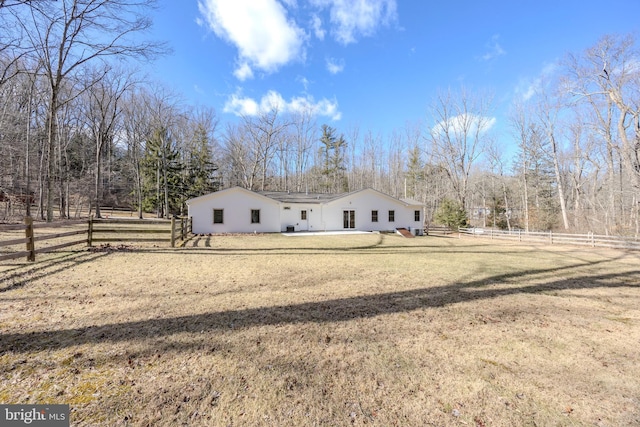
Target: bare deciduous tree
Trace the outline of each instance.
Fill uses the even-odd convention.
[[[439,93],[431,109],[431,116],[434,123],[427,135],[431,148],[430,152],[433,159],[444,168],[449,178],[457,199],[461,205],[465,206],[469,188],[469,177],[474,163],[482,153],[488,132],[496,120],[490,116],[491,97],[483,95],[475,95],[462,88],[458,93],[450,91]]]
[[[96,77],[89,78],[89,86],[86,92],[85,110],[84,114],[87,125],[91,132],[95,147],[95,183],[94,191],[95,213],[97,218],[101,218],[100,206],[102,199],[102,158],[106,146],[113,143],[118,129],[120,116],[122,112],[121,103],[125,93],[137,83],[132,75],[121,70],[107,66],[102,69],[95,69],[92,74]]]
[[[593,46],[578,54],[569,54],[564,64],[566,75],[564,83],[565,89],[573,98],[573,103],[577,105],[583,104],[590,107],[591,113],[586,115],[590,120],[589,125],[605,144],[602,150],[605,154],[608,181],[609,207],[606,214],[612,218],[613,228],[619,230],[629,218],[629,213],[635,217],[636,234],[640,233],[639,207],[640,191],[640,65],[640,55],[633,35],[620,36],[608,35],[603,37]]]
[[[162,44],[138,40],[134,36],[150,28],[151,22],[145,14],[155,4],[154,0],[61,0],[54,2],[32,2],[29,8],[16,7],[10,8],[12,24],[26,36],[20,47],[43,65],[43,71],[49,86],[48,110],[46,119],[48,172],[47,179],[47,221],[53,220],[53,200],[54,152],[56,133],[56,116],[62,104],[68,101],[61,96],[62,86],[71,81],[85,64],[97,61],[104,61],[112,57],[137,57],[149,58],[163,51]]]

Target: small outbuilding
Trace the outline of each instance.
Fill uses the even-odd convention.
[[[234,187],[187,200],[188,214],[192,219],[192,231],[197,234],[220,233],[258,233],[281,232],[357,230],[362,231],[391,231],[401,228],[405,228],[415,235],[421,235],[423,228],[423,209],[420,203],[406,199],[397,199],[373,189],[365,189],[342,194],[274,192],[255,192],[239,187]]]

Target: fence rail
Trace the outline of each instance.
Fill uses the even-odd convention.
[[[88,223],[87,240],[88,246],[92,246],[96,242],[121,242],[126,241],[149,242],[169,242],[171,247],[175,247],[178,242],[184,242],[191,233],[191,218],[182,217],[174,218],[170,220],[154,219],[97,219],[91,218]],[[132,237],[131,234],[142,234],[146,237]],[[95,237],[96,234],[106,237]],[[153,228],[149,228],[149,226],[157,226]],[[145,235],[152,235],[150,238]]]
[[[429,225],[426,226],[424,230],[426,235],[446,235],[454,233],[454,230],[447,226],[429,224]]]
[[[34,224],[31,217],[26,217],[23,224],[0,225],[0,231],[6,231],[25,230],[25,237],[23,238],[0,241],[0,247],[12,246],[26,244],[26,250],[0,255],[0,261],[20,258],[25,257],[29,261],[35,261],[36,254],[49,252],[67,247],[85,243],[87,242],[86,238],[66,242],[59,244],[36,249],[35,242],[39,242],[77,235],[84,235],[88,232],[84,229],[52,234],[46,234],[35,236],[34,229],[47,228],[56,228],[72,226],[86,223],[83,221],[67,221],[56,223],[42,223]]]
[[[142,237],[136,236],[134,241],[143,242],[170,242],[170,237],[162,236],[170,234],[172,231],[169,227],[172,221],[168,220],[110,219],[102,219],[90,218],[88,224],[88,231],[87,244],[91,247],[94,243],[101,242],[114,242],[133,241],[132,234],[153,234],[153,237]],[[163,226],[155,228],[140,228],[130,227],[131,225],[138,226]]]
[[[125,217],[128,216],[132,218],[136,215],[137,217],[138,212],[129,208],[123,207],[104,206],[100,206],[100,213],[107,218],[115,216]]]
[[[584,234],[557,233],[552,231],[546,232],[526,232],[522,230],[502,230],[469,228],[459,228],[458,232],[462,234],[485,238],[540,242],[552,244],[566,244],[599,247],[640,250],[640,239],[630,237],[598,235],[592,233]]]
[[[192,235],[192,218],[188,217],[176,217],[172,219],[171,230],[171,246],[175,247],[178,240],[183,246],[189,236]]]
[[[35,261],[35,254],[49,252],[76,245],[83,244],[90,246],[97,242],[121,242],[125,241],[144,242],[168,242],[171,246],[182,245],[192,234],[192,223],[191,218],[180,217],[169,220],[101,219],[92,218],[87,221],[68,221],[53,223],[34,223],[31,217],[26,217],[23,224],[16,224],[0,225],[0,232],[25,230],[25,238],[12,238],[5,240],[0,240],[0,247],[25,245],[25,250],[10,253],[0,254],[0,261],[9,260],[25,257],[29,261]],[[57,244],[36,249],[35,243],[53,239],[61,239],[82,234],[82,239],[76,239]],[[56,233],[45,233],[37,235],[34,230],[66,227],[78,225],[87,225],[81,229]]]

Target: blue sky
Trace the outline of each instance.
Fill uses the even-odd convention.
[[[470,91],[493,93],[493,110],[498,136],[506,132],[508,106],[518,97],[523,97],[539,77],[568,52],[579,52],[591,46],[603,35],[613,33],[640,35],[640,0],[579,1],[569,0],[510,0],[443,1],[417,0],[161,0],[154,21],[154,37],[167,41],[174,53],[158,60],[151,66],[151,76],[181,94],[190,104],[214,107],[222,123],[235,120],[239,114],[255,114],[262,105],[277,104],[281,110],[312,109],[319,124],[326,123],[344,133],[358,125],[361,134],[368,131],[388,137],[394,129],[402,132],[407,123],[426,122],[430,105],[438,90],[457,89],[463,85]]]

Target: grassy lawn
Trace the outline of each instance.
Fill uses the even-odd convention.
[[[356,425],[403,426],[640,426],[640,253],[601,249],[515,244],[482,239],[425,237],[409,239],[391,235],[312,236],[248,235],[197,238],[181,249],[124,245],[124,250],[78,250],[42,255],[34,265],[21,261],[0,263],[0,403],[70,403],[72,425],[85,426],[257,426]]]

